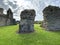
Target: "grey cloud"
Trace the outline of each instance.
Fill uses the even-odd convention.
[[[18,5],[17,4],[13,4],[13,2],[9,2],[8,0],[8,4],[14,9],[18,7]]]

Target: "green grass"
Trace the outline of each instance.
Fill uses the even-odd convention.
[[[31,33],[23,34],[19,34],[17,33],[18,29],[18,25],[10,26],[6,26],[0,27],[0,45],[60,45],[60,32],[55,32],[47,31],[40,27],[40,25],[36,24],[35,23],[34,29],[35,27],[35,32]]]

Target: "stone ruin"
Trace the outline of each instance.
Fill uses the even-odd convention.
[[[35,31],[34,30],[34,21],[35,17],[36,13],[35,15],[35,10],[31,9],[27,9],[23,11],[22,11],[20,16],[21,18],[21,20],[19,26],[19,33],[27,33]]]
[[[5,14],[3,13],[4,9],[2,8],[0,8],[0,26],[12,25],[14,25],[15,20],[13,18],[13,13],[10,8],[7,10],[7,14]]]
[[[13,13],[11,9],[9,8],[7,12],[7,18],[11,19],[10,20],[10,25],[13,25]]]
[[[44,19],[43,26],[45,28],[48,30],[53,31],[59,31],[60,29],[60,8],[58,7],[49,5],[49,6],[44,9],[43,12]]]
[[[16,25],[17,24],[15,19],[13,17],[13,13],[11,9],[9,8],[7,12],[7,16],[10,20],[10,25]]]

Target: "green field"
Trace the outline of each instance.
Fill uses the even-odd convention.
[[[60,32],[55,32],[47,31],[42,28],[41,28],[39,24],[35,24],[34,29],[35,27],[35,32],[31,33],[23,34],[19,34],[17,33],[18,29],[18,25],[10,26],[6,26],[0,27],[0,45],[60,45]]]

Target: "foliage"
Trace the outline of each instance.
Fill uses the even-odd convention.
[[[42,24],[43,21],[34,21],[34,24]]]

